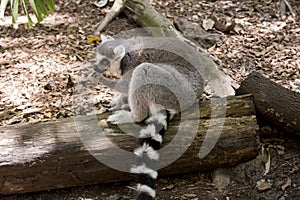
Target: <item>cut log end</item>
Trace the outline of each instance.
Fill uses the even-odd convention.
[[[289,133],[295,134],[300,136],[300,93],[295,92],[283,87],[260,74],[256,72],[252,72],[242,83],[240,87],[237,91],[237,94],[253,94],[254,102],[257,113],[257,118],[263,123],[273,125],[279,129]]]

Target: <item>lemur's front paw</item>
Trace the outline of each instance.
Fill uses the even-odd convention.
[[[88,75],[88,78],[89,80],[97,83],[98,82],[102,75],[97,72],[92,72],[92,73]]]
[[[133,117],[131,112],[123,110],[119,110],[121,111],[117,111],[113,114],[108,117],[107,121],[113,124],[119,124],[130,123],[134,123]]]

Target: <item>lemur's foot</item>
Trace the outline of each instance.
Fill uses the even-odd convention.
[[[101,108],[101,113],[105,113],[110,112],[110,108],[104,107]]]
[[[113,124],[119,124],[130,123],[134,123],[134,120],[131,112],[124,110],[121,110],[117,111],[113,114],[108,117],[107,121]]]
[[[101,108],[102,113],[110,112],[121,111],[121,110],[130,111],[130,109],[128,105],[128,104],[124,105],[123,105],[120,107],[115,106],[111,107],[102,107],[102,110]]]

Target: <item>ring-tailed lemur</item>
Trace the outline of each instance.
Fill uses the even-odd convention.
[[[108,121],[115,124],[134,122],[140,122],[146,119],[147,126],[142,129],[139,134],[140,147],[133,151],[137,157],[137,165],[131,168],[131,173],[136,174],[137,185],[135,189],[138,191],[137,199],[155,199],[155,182],[157,178],[157,168],[159,157],[158,151],[161,147],[163,137],[169,121],[174,114],[186,109],[197,101],[190,95],[194,93],[198,99],[202,94],[204,85],[204,81],[199,71],[190,63],[180,56],[173,52],[162,50],[169,44],[149,45],[145,45],[139,46],[140,40],[136,38],[135,39],[119,40],[112,40],[104,42],[98,46],[96,54],[97,60],[95,71],[100,72],[100,82],[121,93],[121,98],[128,98],[128,102],[130,111],[123,110],[117,111],[112,115],[108,117]],[[101,74],[108,71],[121,75],[121,79],[116,81],[106,78]],[[127,106],[119,104],[114,110]],[[157,42],[155,38],[151,42]]]

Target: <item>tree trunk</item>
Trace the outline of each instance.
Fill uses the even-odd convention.
[[[118,171],[106,166],[93,157],[90,152],[99,155],[112,162],[127,162],[126,158],[117,160],[118,152],[114,153],[113,148],[117,146],[122,149],[132,152],[138,143],[136,138],[122,133],[117,126],[104,123],[108,113],[97,116],[86,116],[54,122],[31,125],[11,126],[0,127],[0,194],[13,194],[61,188],[127,180],[132,178],[130,174]],[[213,104],[207,103],[200,104],[201,118],[196,136],[191,145],[180,158],[166,167],[160,170],[160,174],[167,174],[184,173],[199,170],[207,170],[220,167],[231,166],[253,159],[257,156],[259,147],[256,133],[257,127],[255,113],[252,99],[249,95],[227,99],[226,116],[214,115],[214,119],[210,119]],[[226,120],[217,143],[205,158],[199,158],[199,151],[207,134],[210,138],[214,136],[213,132],[207,132],[212,120],[219,121],[222,117]],[[170,125],[165,138],[166,145],[176,136],[178,126],[179,116],[176,116],[174,121]],[[173,150],[181,147],[172,143],[172,151],[165,151],[163,159],[179,153]],[[192,114],[181,120],[190,123],[198,119]],[[216,110],[222,110],[222,104],[215,103]],[[92,135],[98,135],[90,140],[83,140]]]
[[[257,117],[265,122],[275,126],[280,129],[286,132],[295,134],[300,135],[300,94],[292,91],[281,86],[267,78],[256,72],[254,72],[249,75],[245,81],[243,81],[240,87],[237,91],[237,94],[252,94],[254,98],[254,102],[257,113]]]

